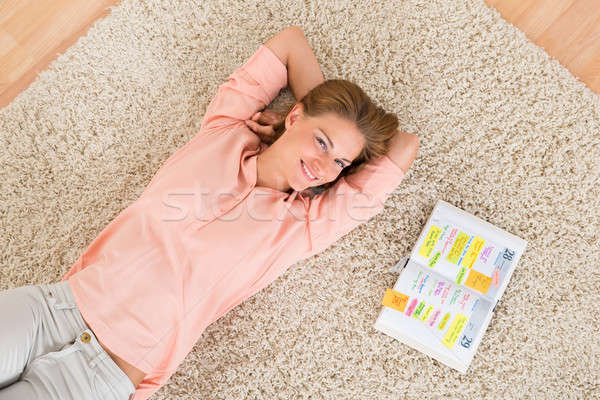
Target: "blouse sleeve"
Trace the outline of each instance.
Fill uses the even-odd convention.
[[[258,49],[242,66],[238,68],[229,76],[227,81],[219,86],[217,93],[208,106],[201,124],[201,130],[209,131],[222,129],[229,125],[236,124],[241,124],[245,127],[244,121],[251,118],[254,113],[267,107],[279,93],[281,89],[287,87],[287,68],[275,54],[266,45],[261,45]]]
[[[386,200],[399,184],[405,175],[404,171],[386,155],[385,155],[366,164],[359,170],[338,180],[334,186],[309,200],[307,205],[308,245],[309,256],[319,253],[359,225],[366,222],[371,218],[383,210]]]
[[[299,235],[294,235],[274,250],[273,268],[250,286],[246,297],[252,296],[267,286],[292,265],[321,252],[357,226],[365,222],[378,213],[383,210],[385,201],[403,179],[404,171],[385,155],[364,165],[361,169],[350,175],[341,178],[326,191],[309,199],[304,197],[294,202],[286,216],[285,224],[289,226],[301,224],[297,232],[304,232]],[[296,208],[294,204],[303,204]]]

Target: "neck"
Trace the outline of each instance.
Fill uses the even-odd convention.
[[[266,149],[257,156],[257,177],[256,186],[266,187],[285,192],[290,190],[291,188],[289,184],[281,173],[279,172],[278,167],[280,167],[279,160],[273,150],[273,145]]]

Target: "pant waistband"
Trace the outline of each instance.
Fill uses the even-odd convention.
[[[57,303],[61,304],[63,308],[71,308],[76,307],[76,302],[74,297],[71,291],[68,280],[50,284],[44,284],[40,285],[46,292],[50,297],[54,297],[57,301]]]
[[[54,299],[54,307],[58,309],[72,309],[73,312],[69,313],[75,320],[79,333],[75,340],[79,349],[86,354],[86,357],[92,367],[108,359],[110,363],[114,363],[110,356],[102,347],[91,329],[84,320],[79,310],[74,296],[71,290],[68,280],[50,284],[39,285],[45,292],[47,296]],[[131,393],[128,400],[130,400],[134,397],[135,388],[123,371],[118,371],[126,378]],[[115,365],[116,369],[120,367]]]

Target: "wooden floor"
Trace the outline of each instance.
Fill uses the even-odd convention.
[[[110,13],[108,7],[118,4],[120,0],[0,0],[0,108],[5,107],[22,91],[28,87],[36,78],[39,72],[45,70],[52,61],[62,54],[81,37],[85,35],[95,21],[104,17]]]
[[[47,68],[49,64],[76,42],[79,37],[84,36],[95,21],[108,15],[110,11],[107,7],[118,4],[120,0],[0,0],[0,109],[8,104],[34,81],[39,72]],[[543,48],[596,93],[600,94],[600,0],[485,0],[486,4],[497,9],[503,18],[521,30],[534,42]]]
[[[548,54],[554,57],[573,74],[586,84],[595,93],[600,94],[600,0],[485,0],[486,4],[497,9],[503,18],[522,31],[532,41],[545,49]]]

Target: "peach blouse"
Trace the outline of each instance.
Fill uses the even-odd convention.
[[[341,179],[329,190],[311,198],[295,191],[288,193],[257,185],[257,155],[266,147],[244,122],[256,112],[267,107],[287,83],[287,68],[267,46],[262,46],[221,85],[206,111],[199,132],[165,161],[140,197],[110,222],[81,255],[62,280],[68,280],[81,313],[102,342],[113,352],[147,374],[136,390],[134,400],[147,399],[166,382],[193,347],[207,326],[236,306],[271,283],[291,265],[322,251],[341,237],[382,210],[386,199],[403,178],[404,172],[386,156],[371,162],[355,173]]]

